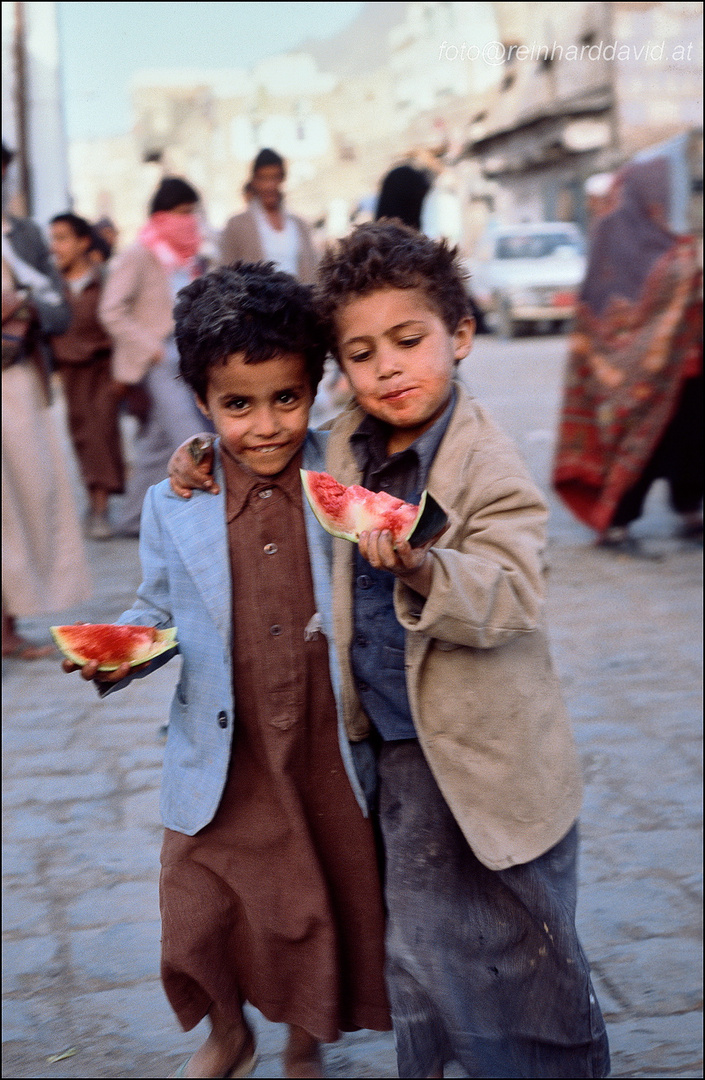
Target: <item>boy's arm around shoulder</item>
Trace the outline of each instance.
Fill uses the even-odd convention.
[[[139,548],[143,579],[138,589],[136,602],[116,620],[116,624],[153,626],[159,629],[166,629],[173,626],[168,572],[164,554],[165,550],[162,527],[158,510],[159,493],[157,488],[151,487],[145,497],[141,519]],[[126,686],[135,679],[143,678],[162,666],[178,653],[178,645],[137,669],[128,676],[118,682],[100,687],[99,692],[101,697]]]
[[[407,630],[422,633],[449,644],[492,649],[519,634],[535,631],[540,626],[543,603],[543,555],[547,507],[513,445],[505,438],[503,447],[492,442],[476,447],[465,467],[455,471],[441,470],[436,474],[452,478],[428,487],[449,512],[449,528],[427,555],[431,562],[430,588],[425,599],[400,580],[395,587],[395,607],[398,619]]]

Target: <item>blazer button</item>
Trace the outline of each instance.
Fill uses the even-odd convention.
[[[227,715],[223,710],[218,713],[217,719],[219,726],[223,729],[227,728],[228,722]]]

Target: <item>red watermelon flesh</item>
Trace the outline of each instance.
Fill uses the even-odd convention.
[[[57,645],[64,655],[74,663],[82,666],[90,662],[98,662],[98,670],[105,671],[114,670],[122,664],[128,663],[132,666],[145,663],[176,645],[176,629],[159,630],[151,626],[102,624],[76,624],[50,628]]]
[[[418,507],[383,492],[374,493],[358,485],[344,486],[326,473],[301,470],[302,481],[309,503],[322,526],[333,535],[357,542],[362,532],[377,529],[390,531],[396,544],[408,539],[412,546],[421,546],[441,531],[447,521],[446,514],[427,491],[423,493]]]

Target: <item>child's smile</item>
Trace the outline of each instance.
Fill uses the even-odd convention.
[[[242,353],[234,353],[224,363],[210,367],[206,403],[199,402],[202,411],[211,418],[223,444],[241,465],[260,476],[275,476],[286,467],[301,447],[306,437],[312,395],[304,357],[297,354],[286,354],[258,363],[246,363]]]
[[[389,441],[389,453],[404,449],[433,424],[447,404],[457,362],[468,354],[472,341],[474,324],[470,318],[462,319],[455,333],[449,333],[442,319],[431,307],[420,289],[386,288],[351,300],[340,308],[337,320],[340,359],[358,402],[365,411],[394,428]]]

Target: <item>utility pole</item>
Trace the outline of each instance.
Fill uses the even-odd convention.
[[[9,147],[16,153],[13,175],[15,212],[26,214],[44,228],[52,216],[70,207],[67,145],[62,101],[61,64],[57,4],[52,2],[25,2],[3,3],[3,36],[3,125]]]
[[[26,216],[32,213],[32,181],[28,148],[27,83],[26,29],[24,3],[17,1],[14,5],[14,29],[13,56],[15,71],[15,106],[17,141],[17,146],[12,148],[16,153],[19,182],[17,196],[22,205],[21,210]]]

